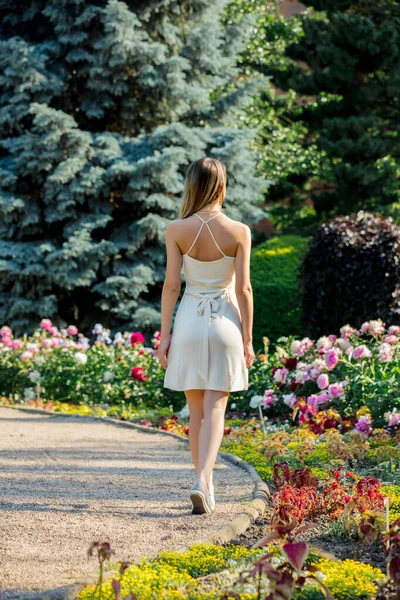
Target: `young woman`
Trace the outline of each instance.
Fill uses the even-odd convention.
[[[179,219],[170,223],[166,230],[167,267],[162,294],[162,322],[158,359],[165,370],[164,387],[185,393],[190,412],[189,431],[190,449],[197,476],[190,495],[194,514],[211,513],[215,507],[212,472],[223,436],[225,413],[229,392],[248,389],[248,369],[255,359],[252,343],[253,297],[249,274],[251,235],[247,225],[229,218],[222,210],[226,189],[226,170],[224,165],[216,159],[205,157],[192,163],[187,172]],[[175,317],[172,336],[170,334],[174,309],[180,293],[182,263],[184,268],[186,287]]]

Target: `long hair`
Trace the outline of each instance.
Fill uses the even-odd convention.
[[[215,158],[204,157],[191,163],[186,174],[182,203],[179,210],[179,217],[184,218],[188,217],[210,203],[219,202],[221,206],[226,193],[226,169],[225,165]]]

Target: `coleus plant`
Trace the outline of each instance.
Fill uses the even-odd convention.
[[[271,532],[256,543],[252,548],[260,548],[272,543],[279,544],[283,560],[278,566],[271,561],[275,553],[268,552],[256,560],[250,569],[242,572],[236,583],[247,583],[252,580],[257,580],[257,600],[290,600],[297,589],[301,589],[308,581],[315,581],[320,587],[328,600],[334,600],[334,597],[316,575],[319,566],[313,565],[306,566],[307,555],[311,552],[332,559],[336,558],[330,554],[311,547],[306,542],[295,542],[294,537],[294,529],[298,533],[302,533],[316,526],[311,524],[299,527],[294,523],[285,526],[279,525],[271,526]],[[262,583],[265,578],[267,582],[267,593],[262,592]]]
[[[400,600],[400,518],[391,523],[387,532],[385,532],[381,539],[382,542],[385,548],[386,561],[388,568],[388,575],[396,590],[396,600]]]

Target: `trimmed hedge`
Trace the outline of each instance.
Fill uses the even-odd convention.
[[[254,315],[254,347],[256,351],[263,348],[262,336],[267,336],[273,343],[280,337],[288,335],[300,336],[301,332],[300,327],[300,307],[301,299],[299,291],[299,273],[302,261],[308,247],[307,238],[296,235],[282,235],[276,236],[253,248],[251,260],[251,280],[253,289],[255,310]]]

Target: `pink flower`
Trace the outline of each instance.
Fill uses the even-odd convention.
[[[321,404],[325,402],[330,399],[330,397],[328,393],[324,392],[318,394],[319,404]]]
[[[380,319],[376,319],[378,320],[374,320],[368,321],[363,323],[360,329],[360,334],[368,333],[371,335],[379,335],[384,333],[385,327],[385,323]]]
[[[71,325],[67,327],[67,330],[66,330],[69,335],[77,335],[78,333],[78,328],[76,326],[72,325]]]
[[[318,352],[322,354],[328,351],[333,345],[333,340],[326,336],[322,336],[317,340],[316,344]]]
[[[337,398],[343,395],[344,391],[341,385],[339,384],[330,384],[328,388],[328,392],[329,398]]]
[[[329,378],[327,374],[322,374],[318,377],[317,382],[319,389],[322,389],[320,390],[327,388],[329,384]]]
[[[353,350],[352,355],[356,360],[358,360],[365,357],[368,358],[372,356],[372,355],[369,349],[364,345],[359,345]]]
[[[399,425],[400,423],[400,413],[398,413],[396,408],[391,412],[393,413],[387,413],[385,414],[385,418],[387,418],[389,427],[395,427]]]
[[[50,329],[53,325],[51,321],[52,320],[46,319],[42,319],[40,323],[40,328],[41,328],[45,330],[49,331]]]
[[[321,370],[319,367],[315,367],[313,365],[309,371],[309,375],[311,380],[316,380],[319,376],[321,372]]]
[[[347,339],[354,335],[359,333],[358,330],[355,329],[348,324],[343,326],[340,329],[340,333],[342,338]]]
[[[273,389],[270,389],[265,391],[264,396],[264,408],[268,408],[271,404],[275,403],[279,400],[278,399]]]
[[[393,325],[388,328],[388,334],[390,335],[394,334],[395,335],[400,333],[400,326],[396,325]]]
[[[14,349],[18,349],[22,346],[22,342],[19,340],[15,340],[11,342],[11,347]]]
[[[372,430],[371,423],[372,425],[371,418],[368,416],[361,416],[358,420],[355,425],[355,430],[368,436],[371,432],[372,434]]]
[[[303,356],[308,350],[310,350],[313,345],[313,341],[309,338],[307,337],[300,340],[295,340],[291,343],[290,350],[291,354],[299,356]]]
[[[352,344],[348,339],[342,338],[338,338],[335,342],[336,346],[343,350],[346,355],[350,353],[353,348]]]
[[[51,338],[45,338],[44,340],[43,338],[42,345],[43,347],[48,348],[53,346],[53,343]]]
[[[12,331],[10,327],[6,326],[2,326],[0,330],[0,333],[2,336],[11,337],[12,333]]]
[[[148,379],[147,375],[145,375],[142,367],[133,367],[131,371],[131,377],[136,380],[141,381],[145,381]]]
[[[274,373],[273,377],[276,382],[280,384],[285,384],[286,382],[287,375],[288,371],[285,367],[278,367]]]
[[[329,370],[331,370],[336,366],[339,361],[340,350],[336,348],[331,348],[333,349],[328,350],[325,355],[325,362]]]
[[[379,355],[378,362],[383,363],[381,362],[386,362],[392,360],[393,356],[393,349],[391,345],[386,343],[382,343],[379,348]]]
[[[390,344],[394,345],[395,344],[399,341],[399,338],[395,335],[388,335],[384,338],[384,342]]]
[[[144,343],[145,339],[141,332],[135,332],[131,334],[130,339],[131,345],[134,346],[138,343]]]
[[[27,361],[33,358],[33,353],[29,351],[26,351],[22,353],[20,358],[21,358],[22,361]]]

